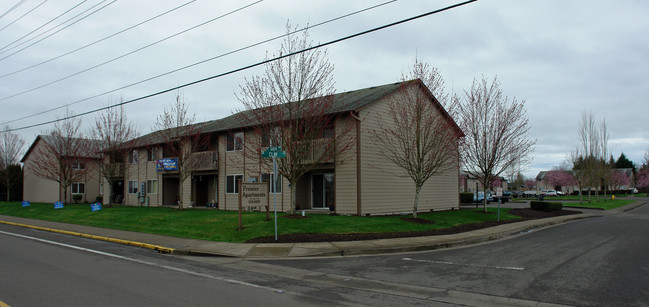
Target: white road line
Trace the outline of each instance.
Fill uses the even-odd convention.
[[[0,233],[12,236],[28,239],[50,244],[69,248],[106,256],[120,259],[142,264],[166,269],[193,275],[240,285],[263,289],[279,293],[284,293],[284,290],[260,285],[232,279],[225,278],[183,269],[166,265],[141,260],[95,250],[47,240],[8,232],[0,231]]]
[[[473,267],[486,268],[501,269],[510,270],[514,270],[521,271],[526,269],[521,267],[499,266],[487,266],[472,264],[466,264],[447,261],[424,260],[408,258],[402,258],[402,260],[407,261],[438,264],[451,265],[466,266]]]

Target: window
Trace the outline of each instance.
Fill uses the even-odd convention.
[[[138,187],[138,181],[128,181],[128,192],[129,194],[133,194],[137,193]]]
[[[280,138],[278,137],[280,136],[279,131],[279,127],[274,127],[270,129],[272,130],[262,132],[261,139],[261,146],[264,147],[278,146]]]
[[[138,150],[131,150],[133,151],[129,152],[129,163],[134,164],[138,162],[138,158],[139,154]]]
[[[147,150],[147,161],[156,161],[157,159],[157,147],[152,147]]]
[[[104,192],[103,189],[104,186],[103,183],[100,183],[99,194],[102,195],[103,195]]]
[[[334,127],[332,126],[328,126],[324,128],[322,132],[322,138],[333,138],[334,136]]]
[[[227,134],[227,146],[226,151],[239,151],[243,149],[243,143],[244,133],[242,132],[236,132],[238,133],[231,134]]]
[[[72,194],[84,194],[85,192],[85,183],[80,183],[76,182],[78,183],[73,183],[71,186],[71,190]]]
[[[231,194],[237,193],[239,192],[238,181],[239,181],[243,180],[243,175],[227,175],[226,178],[226,193]]]
[[[261,177],[261,182],[270,182],[269,187],[270,193],[275,193],[272,178],[273,180],[273,174],[262,174]],[[277,194],[281,194],[282,192],[282,176],[278,174],[277,183]]]
[[[147,180],[146,189],[146,193],[149,194],[156,194],[158,193],[158,189],[157,180]]]
[[[72,165],[72,169],[79,170],[84,170],[85,168],[85,164],[81,162],[73,162]]]

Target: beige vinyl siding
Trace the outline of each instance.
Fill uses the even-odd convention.
[[[30,153],[30,157],[24,161],[23,199],[32,202],[52,203],[60,200],[59,191],[59,186],[57,182],[39,177],[32,170],[35,166],[31,156],[38,153],[42,144],[40,144],[41,140],[39,140],[39,144],[36,144],[34,150]]]
[[[356,134],[356,121],[358,120],[350,116],[346,116],[336,123],[336,135],[340,135],[344,134],[343,138],[336,140],[336,147],[342,147],[348,144],[349,148],[345,151],[341,152],[339,148],[337,148],[335,159],[335,211],[339,214],[357,214],[357,183]]]
[[[361,141],[361,154],[362,210],[361,214],[386,214],[412,212],[415,194],[415,186],[411,178],[400,168],[380,154],[380,145],[374,143],[370,137],[371,131],[379,129],[378,121],[389,122],[388,96],[363,108],[359,114],[362,120]],[[454,170],[442,175],[436,175],[425,184],[420,195],[419,206],[419,211],[439,210],[459,207],[459,201],[458,197],[459,185],[458,173]],[[398,92],[392,95],[399,95]]]

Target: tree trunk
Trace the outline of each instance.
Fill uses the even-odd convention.
[[[290,214],[293,215],[295,214],[296,210],[296,184],[292,182],[288,182],[290,183],[291,191],[291,210]]]
[[[421,187],[422,186],[418,185],[416,187],[416,192],[414,204],[413,211],[413,218],[417,218],[418,207],[418,203],[420,194]]]
[[[181,179],[180,181],[179,194],[178,208],[179,210],[183,210],[183,200],[184,196],[183,192],[184,190],[183,188],[184,184]]]

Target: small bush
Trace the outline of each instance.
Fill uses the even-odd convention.
[[[553,211],[562,210],[563,206],[562,203],[558,202],[535,201],[530,201],[530,206],[532,210],[543,211],[550,212],[548,211]]]
[[[103,202],[103,196],[97,196],[96,198],[96,202]]]
[[[470,192],[462,192],[464,193],[460,193],[460,203],[472,203],[474,198],[474,193]]]
[[[74,194],[73,193],[72,198],[75,202],[76,203],[77,203],[82,199],[83,195],[79,194]]]

